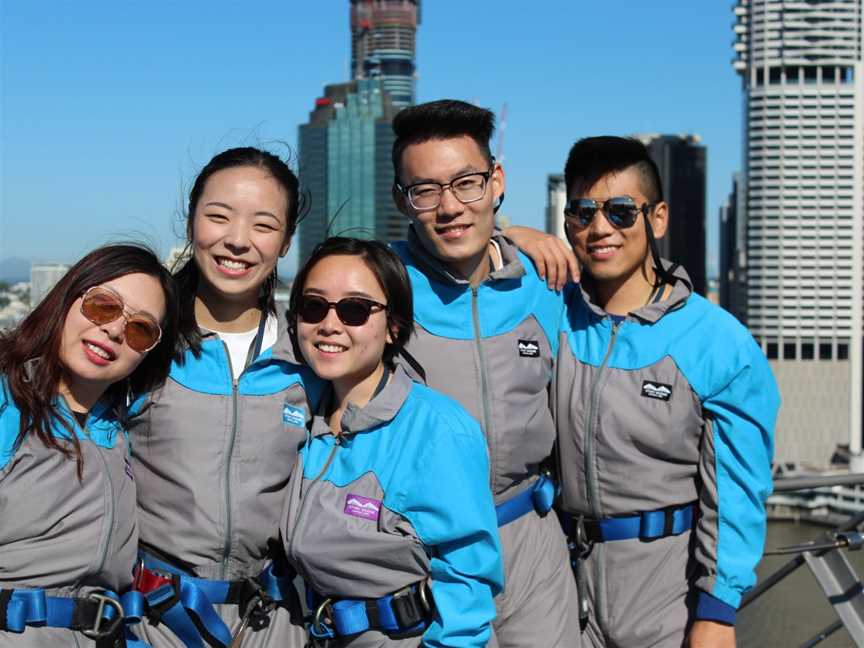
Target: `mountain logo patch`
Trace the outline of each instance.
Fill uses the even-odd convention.
[[[538,342],[534,340],[518,339],[518,351],[520,357],[540,357],[540,347]]]
[[[297,427],[304,427],[305,423],[305,418],[304,409],[287,404],[283,404],[282,416],[283,422],[289,425]]]
[[[380,512],[381,501],[352,493],[348,493],[343,510],[345,514],[369,520],[377,520]]]
[[[643,397],[656,399],[666,401],[670,400],[672,393],[672,389],[671,385],[666,384],[654,381],[644,381],[641,390],[641,394]]]

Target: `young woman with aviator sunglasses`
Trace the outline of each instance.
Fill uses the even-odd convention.
[[[128,594],[137,549],[136,494],[128,459],[128,445],[124,422],[130,391],[151,389],[163,381],[168,372],[177,330],[178,304],[173,281],[154,254],[136,245],[111,245],[93,251],[72,267],[18,327],[0,334],[0,578],[0,647],[99,646],[122,643],[124,615],[135,615],[133,595]]]
[[[302,208],[296,176],[281,159],[263,150],[247,147],[220,152],[199,173],[189,195],[186,229],[191,257],[175,274],[181,293],[184,347],[163,388],[138,398],[131,427],[134,441],[133,462],[137,484],[141,538],[141,562],[136,585],[150,600],[150,614],[136,631],[155,647],[222,646],[300,648],[306,641],[292,575],[285,570],[278,528],[289,476],[309,418],[306,393],[320,381],[296,364],[284,320],[277,317],[274,296],[277,260],[287,252]]]
[[[489,468],[485,441],[478,425],[455,401],[413,382],[391,362],[413,331],[412,295],[407,273],[397,255],[382,242],[334,237],[319,245],[295,278],[288,317],[298,352],[318,376],[329,382],[292,476],[282,529],[288,559],[307,583],[311,646],[370,648],[427,645],[459,647],[487,646],[495,613],[493,597],[502,587],[503,576],[494,505],[488,487]]]

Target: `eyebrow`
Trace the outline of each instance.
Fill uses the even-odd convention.
[[[418,178],[414,175],[407,184],[409,185],[427,183],[446,184],[451,181],[462,176],[475,173],[486,173],[486,169],[482,170],[478,170],[472,165],[466,165],[452,175],[448,181],[442,183],[435,179],[429,178]]]
[[[233,212],[235,209],[229,204],[218,201],[211,201],[207,203],[206,202],[205,207],[214,206],[223,208]],[[272,218],[278,221],[280,220],[276,215],[268,211],[258,211],[254,213],[254,216],[264,216]]]
[[[371,300],[372,301],[379,301],[378,299],[362,291],[348,291],[339,299],[346,297],[359,297]],[[303,295],[310,294],[324,297],[324,291],[313,287],[309,287],[303,290]]]

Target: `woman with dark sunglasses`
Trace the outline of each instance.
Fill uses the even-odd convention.
[[[177,330],[178,306],[173,280],[153,253],[136,245],[111,245],[93,251],[72,267],[34,310],[16,328],[0,334],[0,612],[0,647],[117,645],[123,641],[123,623],[136,615],[141,600],[128,593],[137,549],[136,494],[128,459],[128,442],[123,423],[131,391],[149,390],[163,381],[168,372]]]
[[[391,362],[413,331],[412,294],[406,270],[394,252],[380,242],[335,237],[319,245],[294,280],[288,321],[299,353],[318,376],[329,381],[293,474],[282,529],[288,559],[307,583],[311,645],[360,648],[410,646],[486,647],[495,613],[493,598],[502,587],[503,576],[494,505],[488,487],[489,468],[485,442],[478,425],[455,401],[413,382]]]
[[[277,317],[275,298],[277,260],[287,252],[302,209],[297,177],[281,159],[265,151],[246,146],[221,152],[208,162],[192,184],[186,218],[189,258],[175,274],[181,293],[181,319],[184,347],[163,388],[138,398],[131,425],[134,470],[138,489],[141,559],[136,586],[148,597],[150,613],[136,631],[156,648],[211,645],[215,646],[301,648],[305,642],[302,615],[278,538],[278,526],[290,473],[308,421],[307,392],[321,382],[295,362],[284,318]]]

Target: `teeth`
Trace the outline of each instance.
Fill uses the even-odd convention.
[[[592,247],[591,251],[594,252],[606,252],[611,251],[615,249],[615,246],[607,246],[603,247]]]
[[[111,357],[110,354],[102,348],[88,342],[85,342],[85,344],[92,352],[100,357],[110,361]]]
[[[246,269],[249,265],[247,263],[224,258],[220,258],[218,264],[229,269],[238,270]]]
[[[345,347],[338,345],[332,344],[320,343],[315,346],[321,350],[325,352],[332,353],[338,353],[344,351]]]

